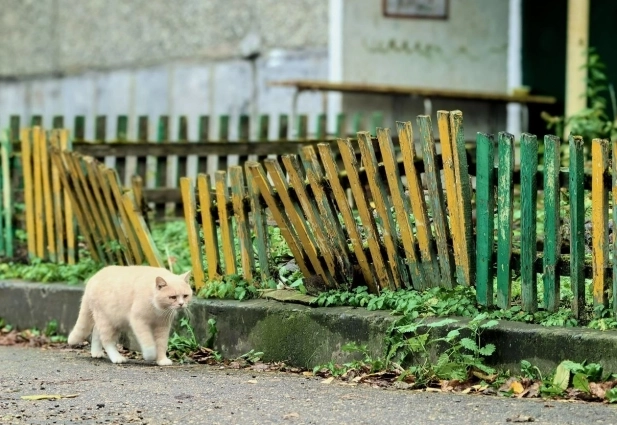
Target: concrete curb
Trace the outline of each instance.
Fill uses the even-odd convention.
[[[384,352],[386,331],[397,318],[386,312],[374,312],[346,307],[315,308],[266,300],[232,301],[196,299],[191,305],[192,321],[197,338],[204,343],[207,336],[207,323],[210,318],[216,319],[218,333],[214,347],[229,359],[253,350],[264,352],[264,360],[284,361],[291,365],[309,367],[331,361],[341,362],[350,360],[350,355],[341,350],[342,346],[350,342],[365,344],[371,353],[378,356]],[[513,322],[502,321],[498,326],[483,332],[483,343],[493,343],[498,348],[489,361],[497,367],[519,371],[521,360],[528,360],[546,373],[563,360],[600,362],[607,372],[617,372],[617,332],[575,328],[552,328]],[[34,327],[42,328],[51,320],[58,320],[59,332],[67,334],[75,323],[83,287],[60,284],[42,284],[17,281],[0,281],[0,317],[20,329]],[[440,329],[444,332],[459,326],[468,319],[460,319],[459,323]]]

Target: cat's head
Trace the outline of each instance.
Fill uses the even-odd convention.
[[[192,290],[189,284],[190,275],[190,271],[180,275],[174,275],[170,278],[168,277],[164,278],[160,276],[156,277],[155,282],[156,287],[154,303],[158,309],[167,311],[170,310],[176,311],[187,307],[192,297]]]

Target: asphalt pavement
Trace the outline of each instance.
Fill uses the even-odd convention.
[[[308,377],[291,373],[222,369],[218,366],[192,365],[156,366],[136,360],[117,366],[104,359],[90,359],[88,351],[71,349],[8,347],[0,347],[0,424],[294,424],[505,424],[527,420],[542,424],[617,424],[617,407],[594,403],[515,399],[502,397],[373,388],[366,385],[351,386],[338,383],[324,384],[322,378]],[[51,400],[25,400],[20,397],[30,395],[60,395],[73,397]]]

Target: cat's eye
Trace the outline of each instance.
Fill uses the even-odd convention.
[[[177,296],[176,295],[168,297],[173,300],[176,300],[177,298]]]

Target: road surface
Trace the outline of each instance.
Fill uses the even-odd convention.
[[[103,359],[91,359],[85,350],[0,347],[0,424],[275,424],[505,424],[528,418],[539,424],[617,424],[617,407],[595,403],[508,399],[501,397],[372,388],[364,385],[350,386],[334,382],[327,385],[322,383],[323,379],[288,373],[222,369],[218,366],[186,365],[159,367],[134,360],[122,365],[114,365]],[[21,399],[21,396],[36,394],[77,395],[73,398],[34,401]]]

